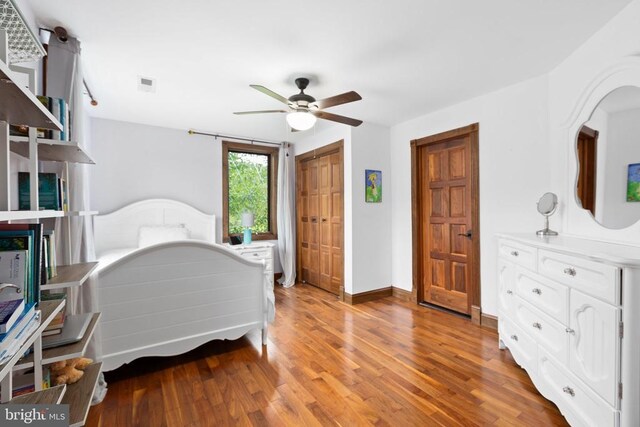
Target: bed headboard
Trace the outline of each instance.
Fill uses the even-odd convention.
[[[96,253],[98,256],[108,250],[127,248],[134,248],[138,246],[138,234],[141,226],[154,225],[182,224],[190,230],[190,238],[215,243],[215,216],[206,214],[184,203],[166,199],[148,199],[131,204],[108,214],[94,216],[94,229]]]

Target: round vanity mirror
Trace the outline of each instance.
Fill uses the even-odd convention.
[[[547,192],[540,198],[537,204],[537,211],[545,217],[545,228],[536,232],[537,235],[542,236],[553,236],[558,235],[558,233],[549,229],[549,217],[556,211],[558,204],[558,200],[556,194]]]
[[[578,133],[576,141],[576,149],[578,161],[578,173],[576,189],[576,199],[583,209],[590,211],[595,220],[605,227],[614,229],[625,228],[640,220],[640,88],[633,86],[624,86],[614,90],[602,99]]]

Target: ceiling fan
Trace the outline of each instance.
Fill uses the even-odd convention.
[[[309,83],[309,79],[305,78],[298,78],[294,81],[300,92],[286,98],[260,85],[249,85],[253,88],[287,105],[290,109],[233,112],[238,115],[272,113],[288,113],[286,118],[289,125],[293,130],[301,131],[309,129],[315,124],[317,118],[323,119],[345,124],[356,127],[363,123],[361,120],[351,118],[323,111],[324,109],[335,106],[357,101],[362,99],[358,93],[352,91],[320,100],[317,100],[313,97],[304,93]]]

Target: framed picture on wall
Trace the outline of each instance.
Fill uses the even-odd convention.
[[[377,170],[371,170],[365,169],[365,201],[368,203],[380,203],[382,200],[382,176],[381,171]]]
[[[628,202],[640,202],[640,163],[636,163],[634,164],[629,164],[628,167],[627,199]]]

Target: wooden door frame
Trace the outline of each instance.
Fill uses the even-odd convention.
[[[342,257],[343,257],[341,278],[342,276],[342,282],[340,286],[339,295],[340,300],[344,302],[344,278],[345,239],[344,237],[345,229],[344,206],[344,189],[345,185],[344,180],[344,139],[339,141],[317,148],[305,153],[295,156],[295,176],[298,177],[298,172],[302,162],[326,155],[331,154],[338,153],[340,158],[341,170],[340,170],[342,186],[341,197],[342,237]],[[301,260],[301,222],[298,216],[297,211],[299,204],[299,192],[298,183],[296,182],[295,192],[296,210],[296,273],[298,278],[302,279]]]
[[[481,305],[480,261],[480,234],[479,211],[479,124],[475,123],[464,127],[413,140],[411,142],[411,185],[412,219],[412,297],[417,303],[421,303],[421,296],[423,292],[422,280],[419,279],[423,276],[421,260],[423,256],[422,230],[420,218],[420,211],[423,205],[418,188],[419,154],[418,150],[422,147],[444,142],[464,136],[470,136],[471,163],[472,219],[474,226],[472,244],[472,258],[469,263],[471,267],[470,277],[468,281],[470,288],[468,294],[471,301],[471,312],[474,323],[480,323]]]

